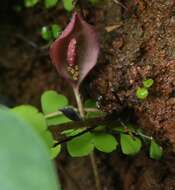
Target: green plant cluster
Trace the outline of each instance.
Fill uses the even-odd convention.
[[[56,39],[58,38],[62,31],[61,26],[57,24],[53,24],[48,26],[46,25],[41,27],[41,31],[40,33],[42,38],[48,42],[49,43],[50,43]],[[24,0],[24,6],[27,8],[31,8],[38,4],[40,2],[42,2],[44,5],[45,9],[48,9],[56,7],[58,3],[61,3],[61,0],[28,0]],[[71,12],[74,8],[74,0],[62,0],[63,5],[65,10],[69,12]],[[90,3],[95,6],[96,5],[102,0],[89,0]],[[22,10],[22,6],[18,5],[17,5],[14,7],[15,11],[20,12]]]
[[[56,39],[58,38],[61,33],[61,27],[57,24],[53,24],[50,26],[43,26],[41,29],[41,37],[45,40],[49,42],[51,42]]]
[[[138,87],[136,91],[136,94],[137,98],[143,100],[147,98],[149,94],[149,89],[154,83],[153,79],[145,79],[143,82],[143,87]]]
[[[24,0],[24,3],[25,7],[33,7],[39,3],[39,2],[43,2],[45,8],[47,9],[55,7],[58,3],[61,3],[61,0],[41,0],[43,1],[39,0]],[[74,0],[62,0],[63,5],[65,10],[70,12],[71,11],[74,9]],[[95,6],[96,5],[101,1],[103,0],[89,0],[90,3]]]
[[[45,8],[47,9],[55,7],[60,1],[61,0],[42,0],[44,1],[36,0],[24,0],[24,3],[25,7],[30,8],[28,7],[33,7],[39,3],[39,2],[43,2]],[[72,11],[74,7],[73,2],[73,0],[62,0],[62,2],[64,6],[65,10],[70,11]]]
[[[112,128],[109,133],[107,129],[107,125],[100,125],[95,126],[92,130],[86,131],[87,127],[77,128],[70,128],[61,132],[60,135],[66,138],[72,137],[70,140],[66,141],[66,145],[68,153],[73,157],[77,157],[86,156],[96,149],[99,151],[106,153],[110,153],[116,150],[119,145],[121,146],[121,150],[123,154],[132,156],[136,154],[141,150],[142,144],[142,139],[150,141],[150,157],[157,160],[161,158],[162,154],[162,148],[157,144],[153,138],[145,135],[139,130],[134,127],[130,124],[123,124],[121,121],[120,125],[116,123],[116,127]],[[52,158],[56,157],[61,151],[61,146],[53,137],[51,133],[48,128],[51,127],[57,127],[61,124],[69,123],[73,121],[58,110],[68,107],[72,107],[69,103],[68,99],[64,96],[52,90],[43,93],[41,97],[41,102],[42,112],[39,112],[35,107],[28,105],[22,105],[11,109],[11,111],[18,115],[34,129],[43,140],[49,149]],[[85,119],[92,118],[100,117],[105,115],[105,113],[94,109],[96,111],[86,112]],[[96,108],[96,103],[92,100],[87,100],[84,104],[85,110]],[[115,136],[116,131],[119,135]],[[55,146],[55,143],[59,145]]]

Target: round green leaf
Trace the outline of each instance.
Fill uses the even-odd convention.
[[[64,96],[54,91],[51,90],[49,91],[44,92],[42,96],[41,97],[41,101],[42,109],[44,113],[45,114],[46,114],[58,111],[58,110],[67,106],[68,106],[68,99]],[[47,124],[50,125],[56,125],[64,123],[71,121],[71,120],[67,118],[67,117],[63,115],[58,115],[60,116],[56,116],[49,118],[47,118]]]
[[[73,0],[63,0],[64,8],[68,11],[72,11],[74,7],[73,2]]]
[[[60,25],[55,24],[51,25],[51,27],[52,35],[54,39],[58,38],[58,37],[61,33],[61,27],[59,26]]]
[[[161,159],[163,152],[163,151],[162,147],[157,144],[154,140],[152,140],[150,146],[150,148],[149,153],[151,158],[157,160]]]
[[[40,135],[48,147],[52,147],[53,145],[54,140],[52,135],[50,131],[47,130],[47,127],[45,119],[42,113],[39,113],[37,109],[35,107],[28,105],[20,105],[22,106],[18,106],[10,110],[13,112],[17,115],[19,116],[25,121]]]
[[[55,91],[49,90],[51,91],[47,91],[42,94],[41,99],[42,109],[45,114],[55,112],[62,108],[63,108],[68,105],[68,99],[64,96],[60,94],[59,94]]]
[[[150,88],[153,84],[154,83],[153,79],[147,79],[143,81],[143,84],[145,88]]]
[[[120,136],[120,141],[121,147],[123,154],[130,155],[134,155],[138,153],[140,151],[142,144],[140,139],[136,137],[131,137],[130,135],[122,134]]]
[[[57,4],[58,0],[45,0],[44,3],[46,8],[49,8],[53,7]]]
[[[3,190],[56,190],[60,190],[60,187],[58,186],[56,173],[53,164],[50,159],[49,151],[48,150],[39,136],[24,120],[22,120],[12,113],[12,112],[0,109],[0,188]]]
[[[69,154],[73,157],[80,157],[89,155],[93,150],[94,148],[93,139],[93,135],[89,132],[86,133],[78,137],[76,137],[70,141],[68,142],[67,143],[67,147]]]
[[[45,130],[47,129],[47,127],[45,119],[43,114],[39,112],[38,112],[37,108],[34,107],[29,105],[22,105],[15,107],[10,110],[22,118],[27,122],[36,130],[40,133]]]
[[[48,26],[43,26],[41,29],[41,35],[44,40],[50,41],[52,38],[52,34]]]
[[[102,134],[98,133],[100,134],[95,134],[94,137],[94,144],[96,148],[100,151],[104,152],[109,153],[115,150],[118,144],[117,141],[114,136],[110,135],[111,134],[101,133]]]
[[[136,91],[136,94],[137,98],[142,100],[147,98],[147,97],[149,93],[147,89],[145,88],[138,87]]]

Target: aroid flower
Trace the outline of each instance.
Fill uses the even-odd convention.
[[[52,62],[55,66],[59,74],[69,82],[73,88],[78,88],[80,84],[86,76],[90,70],[94,67],[97,61],[98,56],[99,52],[99,45],[97,35],[93,27],[83,20],[80,15],[79,15],[75,12],[69,24],[68,25],[57,40],[53,43],[50,49],[50,56],[52,60]]]

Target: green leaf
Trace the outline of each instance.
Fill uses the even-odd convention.
[[[45,0],[44,3],[46,8],[49,8],[53,7],[57,4],[58,0]]]
[[[91,118],[103,116],[105,115],[105,113],[99,110],[96,112],[87,112],[86,115],[87,118]],[[87,99],[89,100],[86,100],[84,105],[86,109],[87,108],[96,108],[96,101],[91,99]]]
[[[150,152],[149,153],[151,158],[157,160],[161,159],[162,155],[163,155],[163,151],[162,147],[157,144],[154,140],[152,140],[150,146]]]
[[[125,133],[126,132],[126,128],[122,126],[118,125],[120,126],[115,126],[117,127],[113,128],[113,130],[118,132],[121,133]]]
[[[24,0],[24,3],[25,7],[32,7],[36,5],[39,1],[40,0]]]
[[[41,29],[41,36],[44,40],[48,41],[52,40],[52,33],[49,28],[48,26],[43,26]]]
[[[59,26],[60,25],[55,24],[51,25],[51,27],[52,35],[54,39],[58,38],[58,37],[61,33],[61,27]]]
[[[14,113],[19,116],[31,126],[42,138],[45,142],[48,147],[52,147],[53,145],[54,140],[52,135],[50,131],[47,131],[47,127],[45,119],[43,114],[39,112],[38,111],[35,107],[28,105],[20,105],[22,106],[18,106],[10,110]]]
[[[63,131],[62,130],[61,135],[72,136],[71,134],[76,130],[74,129],[68,129]]]
[[[57,158],[57,156],[61,151],[61,145],[57,145],[56,147],[51,148],[51,159],[54,159],[56,156]]]
[[[4,105],[0,104],[0,109],[3,109],[8,110],[9,108]]]
[[[134,155],[138,153],[140,151],[142,144],[140,139],[136,137],[132,137],[129,135],[124,134],[120,134],[120,141],[121,147],[123,154],[130,155]]]
[[[95,132],[100,132],[105,131],[106,127],[105,125],[99,125],[92,130]]]
[[[57,180],[57,178],[53,163],[51,162],[49,152],[48,150],[39,136],[29,125],[29,124],[22,120],[15,114],[9,111],[0,109],[0,171],[0,185],[2,190],[55,190],[60,190]]]
[[[68,11],[72,11],[74,7],[73,2],[73,0],[63,0],[63,4],[65,9]]]
[[[150,88],[153,84],[154,83],[153,79],[147,79],[143,81],[143,84],[145,88]]]
[[[57,112],[58,110],[67,106],[68,106],[68,101],[66,97],[62,95],[57,93],[57,92],[51,90],[49,91],[44,92],[42,96],[41,97],[41,101],[42,109],[44,113],[44,114],[48,114],[53,112]],[[60,116],[56,116],[49,118],[47,118],[47,123],[49,126],[52,125],[58,125],[64,123],[70,122],[71,120],[67,118],[67,117],[63,115],[58,115]]]
[[[100,151],[107,153],[109,153],[115,150],[118,144],[117,141],[114,136],[113,136],[109,134],[103,133],[99,134],[101,133],[97,134],[94,134],[94,144],[96,148]]]
[[[146,99],[149,93],[147,89],[145,88],[138,87],[136,91],[136,94],[137,98],[142,100]]]
[[[84,131],[86,129],[82,128],[78,128],[80,129],[71,129],[65,130],[61,132],[62,135],[66,135],[67,137],[74,136]]]
[[[57,110],[63,108],[68,105],[68,99],[64,96],[60,94],[59,95],[56,91],[50,90],[48,91],[47,91],[42,94],[41,101],[43,111],[45,114],[57,111],[59,111]]]
[[[49,147],[51,148],[53,146],[54,142],[54,140],[51,132],[47,130],[48,131],[44,131],[41,135],[44,140],[48,146]]]
[[[85,107],[90,108],[96,108],[96,101],[91,99],[89,99],[85,101]]]
[[[93,135],[89,132],[86,133],[78,137],[75,137],[75,138],[68,142],[67,143],[67,149],[69,153],[72,157],[80,157],[89,155],[93,150],[94,148],[93,139]]]
[[[59,115],[61,116],[56,116],[52,118],[48,118],[47,120],[47,124],[50,126],[52,126],[62,124],[67,123],[71,121],[70,119],[63,115]]]
[[[15,113],[19,116],[23,118],[24,120],[30,124],[30,126],[31,126],[40,133],[45,130],[47,129],[47,127],[45,119],[43,114],[39,112],[38,112],[37,108],[34,107],[29,105],[22,105],[15,107],[10,110]]]

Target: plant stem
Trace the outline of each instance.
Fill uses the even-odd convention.
[[[90,155],[90,159],[92,166],[93,171],[95,179],[96,187],[97,190],[102,190],[102,187],[99,174],[97,164],[95,159],[95,155],[93,151]]]
[[[73,136],[70,136],[66,138],[61,140],[54,144],[54,147],[60,144],[62,144],[71,140],[86,133],[96,128],[97,127],[99,126],[97,125],[93,126],[92,127],[86,128],[81,132]]]
[[[117,0],[113,0],[113,2],[114,2],[126,10],[128,10],[128,8],[123,4]]]
[[[140,136],[144,138],[149,140],[153,140],[153,137],[152,136],[148,136],[144,134],[141,132],[135,132],[135,134]]]
[[[78,88],[74,88],[73,91],[74,89],[74,93],[76,100],[79,112],[81,117],[84,118],[85,117],[84,110],[80,95],[79,90]]]
[[[97,164],[96,164],[94,152],[93,151],[90,155],[90,158],[91,162],[94,175],[95,179],[96,187],[97,190],[102,190],[102,188],[99,175],[98,170]],[[74,93],[76,100],[77,104],[80,115],[82,118],[82,120],[85,116],[84,110],[80,95],[79,88],[74,88],[73,91],[74,89]]]
[[[140,131],[139,131],[131,130],[133,131],[129,131],[134,134],[142,137],[149,140],[153,140],[153,137],[152,136],[148,136],[144,134]],[[119,120],[121,124],[124,128],[128,129],[127,125],[124,124],[126,123],[124,123],[120,120]]]

